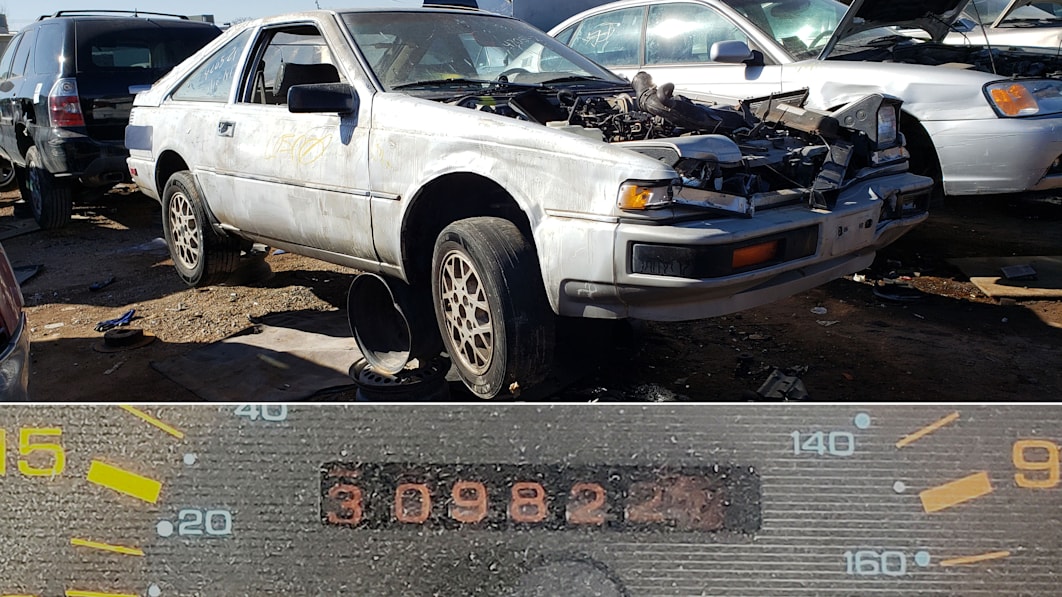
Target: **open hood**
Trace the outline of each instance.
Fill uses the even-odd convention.
[[[995,28],[1000,26],[1008,17],[1012,16],[1015,12],[1022,8],[1033,4],[1042,5],[1051,5],[1057,9],[1057,7],[1062,7],[1062,0],[1047,1],[1041,0],[1011,0],[1007,7],[1003,10],[992,24],[991,27]]]
[[[933,41],[941,41],[951,29],[951,25],[958,17],[970,0],[853,0],[829,42],[824,47],[820,58],[825,58],[830,54],[838,41],[863,31],[881,27],[897,27],[901,29],[921,29],[928,33]]]

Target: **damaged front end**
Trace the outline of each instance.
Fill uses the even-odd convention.
[[[630,93],[575,92],[569,89],[532,89],[485,98],[481,95],[453,101],[458,105],[536,122],[560,130],[613,143],[657,159],[674,169],[678,177],[666,188],[647,185],[621,189],[618,207],[625,212],[642,212],[665,207],[692,209],[725,215],[751,217],[760,209],[803,203],[814,209],[833,210],[842,191],[853,181],[906,171],[908,156],[897,128],[900,100],[871,94],[832,113],[804,108],[805,91],[744,100],[732,106],[706,105],[675,94],[673,84],[656,85],[644,71],[633,79]],[[883,198],[883,220],[921,213],[928,208],[929,192]]]

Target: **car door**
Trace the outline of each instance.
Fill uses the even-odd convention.
[[[630,78],[640,71],[648,72],[657,84],[671,82],[679,89],[736,97],[772,94],[781,90],[781,67],[768,59],[765,65],[730,64],[711,61],[711,47],[715,42],[737,40],[752,45],[744,27],[709,5],[690,2],[676,2],[626,8],[595,14],[556,36],[573,48],[603,65]]]
[[[0,61],[0,151],[5,156],[11,156],[17,153],[14,130],[14,100],[17,90],[14,81],[10,80],[11,64],[23,36],[19,34],[9,43]]]
[[[335,53],[316,23],[308,22],[263,29],[251,53],[242,77],[242,91],[215,124],[219,153],[218,176],[227,180],[232,189],[222,208],[230,222],[262,239],[289,243],[371,262],[377,261],[371,234],[368,167],[368,105],[361,106],[363,114],[291,113],[287,105],[287,91],[294,85],[320,83],[350,83],[349,77],[335,60]]]

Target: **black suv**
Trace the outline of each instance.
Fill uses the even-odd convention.
[[[31,206],[33,215],[41,228],[56,228],[68,223],[75,197],[95,196],[122,182],[130,180],[126,163],[128,153],[124,145],[124,132],[137,88],[145,88],[219,34],[221,30],[211,23],[193,21],[178,15],[125,11],[63,11],[42,17],[18,33],[0,59],[0,157],[13,164],[23,198]]]

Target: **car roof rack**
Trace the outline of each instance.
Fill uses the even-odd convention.
[[[38,21],[46,19],[66,16],[87,15],[98,15],[102,16],[110,14],[127,14],[135,17],[143,15],[160,16],[170,17],[185,20],[190,20],[188,16],[176,14],[135,10],[84,9],[86,10],[61,10],[49,15],[42,15],[36,20]]]

